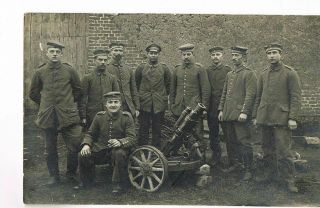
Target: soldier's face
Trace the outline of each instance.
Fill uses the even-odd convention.
[[[108,99],[105,106],[106,106],[107,110],[111,113],[115,113],[119,111],[121,107],[121,101],[118,99]]]
[[[187,64],[193,62],[194,58],[193,52],[191,51],[184,51],[180,54],[182,54],[182,58],[183,62]]]
[[[221,52],[214,52],[212,53],[211,54],[211,58],[214,64],[218,64],[222,61],[223,57],[223,53]]]
[[[237,66],[241,64],[242,64],[243,60],[243,55],[240,53],[232,52],[232,58],[233,64]]]
[[[147,54],[150,62],[157,62],[158,60],[159,52],[157,51],[149,51]]]
[[[106,68],[106,64],[108,59],[108,56],[106,55],[98,55],[95,60],[95,64],[97,68],[104,69]]]
[[[281,59],[281,54],[279,50],[271,50],[267,51],[267,57],[269,60],[271,64],[275,64],[279,62]]]
[[[115,59],[121,59],[123,56],[123,47],[119,46],[120,47],[113,47],[111,50],[111,56]]]
[[[61,60],[62,54],[62,50],[58,48],[49,48],[47,49],[47,53],[46,55],[51,62],[57,62]]]

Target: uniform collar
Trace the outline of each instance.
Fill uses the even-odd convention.
[[[118,66],[122,67],[123,66],[122,61],[118,62],[116,62],[113,58],[110,63],[115,66],[120,67]]]
[[[115,120],[119,118],[122,113],[122,112],[120,109],[118,112],[113,114],[108,111],[107,112],[107,116],[108,114],[107,120]]]
[[[99,77],[102,73],[102,75],[106,75],[106,69],[99,69],[97,67],[95,68],[95,72]]]
[[[276,64],[271,64],[270,66],[270,70],[275,71],[279,71],[281,69],[283,64],[281,63],[283,62],[279,62]]]
[[[53,62],[49,61],[48,63],[48,67],[51,69],[57,69],[61,67],[62,63],[60,61],[56,62]]]
[[[233,70],[231,70],[235,73],[237,73],[241,71],[242,69],[243,71],[244,65],[239,65],[241,66],[235,66]]]
[[[217,65],[213,63],[211,65],[211,69],[214,70],[221,69],[222,67],[222,63],[221,62]]]
[[[184,68],[192,68],[194,65],[194,63],[192,62],[188,64],[185,64],[183,61],[182,66]]]
[[[149,61],[148,64],[151,68],[155,68],[159,65],[158,62],[155,64],[151,64]]]

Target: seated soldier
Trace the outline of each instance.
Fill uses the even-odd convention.
[[[121,111],[121,96],[120,92],[110,92],[104,95],[106,111],[101,111],[97,113],[81,145],[81,150],[79,154],[79,160],[80,178],[81,182],[79,186],[75,187],[75,189],[93,187],[95,176],[95,164],[104,164],[110,162],[113,168],[112,181],[112,193],[118,193],[123,191],[124,182],[127,176],[127,172],[126,168],[127,164],[127,157],[130,150],[136,143],[136,138],[134,122],[130,113]]]

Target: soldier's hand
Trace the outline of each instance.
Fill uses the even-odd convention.
[[[221,111],[220,111],[218,116],[218,120],[221,121],[222,121],[223,112]]]
[[[254,117],[254,119],[252,119],[252,123],[254,127],[257,127],[257,121]]]
[[[134,116],[138,117],[140,113],[137,109],[135,112],[136,115]]]
[[[107,145],[111,148],[118,147],[122,146],[121,145],[120,141],[116,139],[111,139],[108,141],[109,145]]]
[[[90,156],[91,154],[91,147],[90,146],[86,144],[87,145],[84,145],[80,152],[81,156]]]
[[[87,121],[85,117],[84,119],[82,119],[81,123],[84,125],[86,125]]]
[[[243,113],[241,113],[238,118],[238,121],[243,122],[247,120],[247,114]]]
[[[288,127],[292,130],[296,129],[297,127],[297,122],[295,120],[289,119],[288,122]]]

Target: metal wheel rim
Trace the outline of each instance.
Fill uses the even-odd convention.
[[[130,182],[133,186],[139,190],[150,192],[154,192],[158,190],[166,180],[168,173],[168,163],[164,155],[156,148],[152,146],[146,145],[140,147],[133,152],[129,157],[128,170],[129,178]]]

